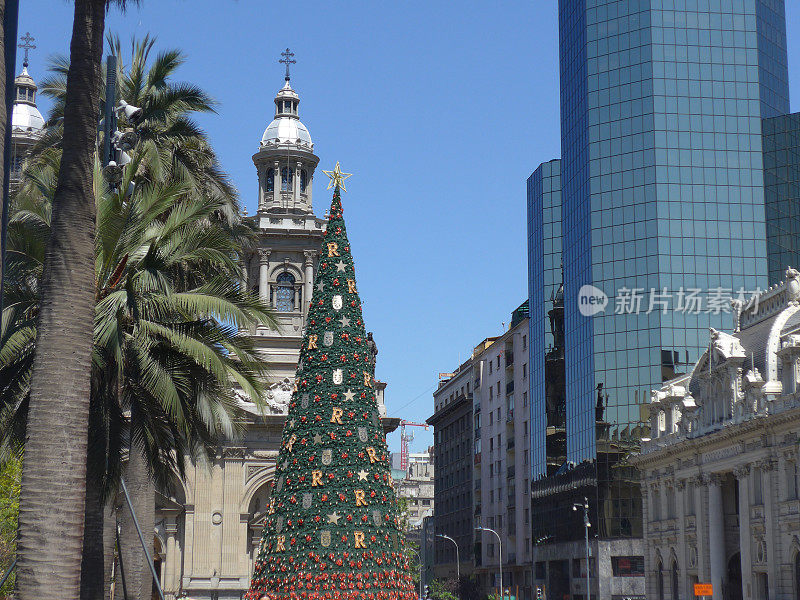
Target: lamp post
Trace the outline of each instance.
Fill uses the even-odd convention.
[[[584,496],[584,504],[578,503],[573,504],[573,511],[576,511],[582,508],[584,512],[585,543],[586,561],[586,584],[587,600],[591,600],[590,587],[590,561],[589,534],[589,528],[591,525],[589,519],[589,508],[588,499]]]
[[[456,551],[456,556],[457,578],[457,582],[459,593],[460,591],[460,567],[459,550],[457,542],[451,537],[447,535],[443,534],[436,534],[436,536],[451,541],[455,545]]]
[[[475,530],[487,531],[491,532],[497,537],[499,544],[499,572],[500,594],[500,600],[504,600],[503,582],[502,571],[502,541],[497,531],[493,529],[479,526]]]
[[[422,589],[423,584],[422,569],[423,567],[420,552],[412,549],[408,549],[412,552],[417,555],[419,566],[419,598],[422,599],[423,595]]]

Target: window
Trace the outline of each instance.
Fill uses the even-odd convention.
[[[274,192],[274,182],[275,172],[274,168],[268,168],[266,175],[265,190],[268,192]]]
[[[535,578],[538,580],[542,580],[546,579],[546,562],[542,561],[535,563]]]
[[[612,556],[611,559],[613,576],[619,577],[640,576],[644,575],[644,556]],[[660,570],[661,565],[658,566]]]
[[[295,284],[295,277],[288,272],[283,272],[276,278],[277,288],[275,302],[275,307],[278,312],[290,312],[294,310],[295,292],[294,286]]]
[[[753,484],[753,503],[760,506],[763,502],[762,489],[762,476],[760,468],[754,466],[753,472],[751,476]]]
[[[527,350],[527,337],[528,336],[524,335],[522,337],[522,342],[523,350]]]
[[[785,464],[785,468],[787,488],[787,499],[793,500],[798,498],[798,477],[800,473],[798,473],[798,463],[794,461],[787,461]]]
[[[501,384],[498,380],[497,385],[497,396],[500,397],[501,395]]]
[[[679,579],[678,566],[676,561],[673,561],[671,571],[671,588],[672,598],[675,599],[679,598]]]
[[[487,556],[492,557],[494,556],[494,545],[493,543],[489,543],[488,545],[487,543]]]
[[[498,355],[496,359],[497,361],[497,367],[499,370],[500,366],[500,356]]]
[[[300,171],[300,192],[305,194],[306,190],[308,181],[307,180],[307,171],[303,169],[303,170]]]
[[[292,191],[293,187],[293,169],[284,166],[281,170],[281,191]]]
[[[489,374],[492,374],[493,370],[493,365],[492,361],[489,361]]]
[[[528,405],[528,393],[529,392],[525,391],[523,393],[523,407],[527,407]]]
[[[489,390],[489,399],[492,400],[493,398],[493,387],[490,387]]]

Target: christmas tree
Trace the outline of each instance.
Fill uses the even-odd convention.
[[[276,466],[275,482],[251,585],[247,599],[372,600],[388,599],[409,600],[415,596],[400,532],[397,501],[392,487],[386,442],[377,406],[372,345],[368,343],[356,283],[354,265],[342,213],[340,186],[344,177],[338,166],[329,175],[335,188],[324,238],[293,391]]]

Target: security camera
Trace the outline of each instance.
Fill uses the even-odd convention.
[[[143,113],[142,109],[129,104],[124,100],[120,100],[120,104],[115,108],[115,112],[123,111],[125,115],[128,120],[135,124],[139,122],[142,119]]]

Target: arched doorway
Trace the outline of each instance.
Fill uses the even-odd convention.
[[[671,596],[672,600],[679,600],[680,596],[679,587],[679,571],[677,561],[673,558],[671,569]]]
[[[729,559],[727,567],[727,580],[725,586],[726,593],[725,596],[726,600],[742,600],[742,582],[741,559],[740,553],[738,551]]]
[[[250,501],[248,509],[248,550],[250,557],[250,575],[252,575],[254,564],[258,551],[266,515],[269,505],[272,492],[273,480],[271,479],[263,483],[253,495]]]
[[[800,600],[800,550],[798,550],[795,555],[794,564],[794,586],[795,600]]]

